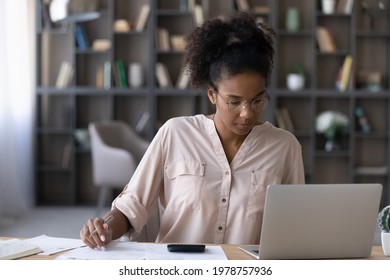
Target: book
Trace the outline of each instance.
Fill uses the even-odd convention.
[[[67,61],[63,61],[61,64],[60,68],[56,81],[55,87],[58,88],[64,88],[68,86],[73,76],[73,70],[74,72],[72,65]]]
[[[195,25],[199,25],[203,24],[204,20],[203,10],[201,6],[201,5],[196,4],[194,7],[194,17]]]
[[[40,81],[42,86],[47,86],[51,85],[51,79],[50,79],[52,74],[51,65],[51,43],[51,37],[49,32],[42,32],[41,39],[41,81]]]
[[[168,29],[162,27],[158,27],[157,32],[157,39],[158,49],[164,51],[169,51],[171,48],[169,37],[169,33]]]
[[[135,125],[135,130],[138,134],[142,134],[144,132],[147,125],[150,119],[150,112],[148,111],[146,111],[142,113]]]
[[[43,28],[49,30],[53,28],[53,23],[51,19],[49,9],[50,3],[42,3],[41,7],[42,19],[42,24]]]
[[[342,92],[345,92],[348,87],[351,76],[353,59],[351,55],[347,55],[344,59],[343,65],[341,69],[340,78],[340,86],[339,90]]]
[[[260,14],[265,15],[270,14],[271,10],[269,6],[265,5],[258,5],[254,6],[252,10],[253,10],[253,13],[258,14]]]
[[[61,88],[65,87],[65,83],[66,73],[68,71],[68,67],[69,63],[67,61],[63,61],[61,64],[57,77],[55,85],[56,88]]]
[[[181,69],[175,86],[180,89],[184,89],[188,87],[190,79],[190,75],[188,67],[184,66]]]
[[[197,0],[187,0],[188,4],[188,11],[190,12],[194,12],[196,1]]]
[[[63,152],[62,161],[61,167],[62,166],[64,168],[69,168],[71,164],[72,159],[73,147],[72,143],[70,142],[69,142],[65,144]]]
[[[0,260],[9,260],[16,259],[36,254],[42,252],[42,249],[36,245],[27,241],[18,239],[7,239],[9,240],[0,241]]]
[[[135,31],[139,31],[137,32],[143,31],[146,25],[150,12],[150,5],[148,4],[144,4],[141,8],[140,13],[136,21],[135,22]]]
[[[347,0],[347,2],[345,6],[344,12],[347,14],[351,14],[353,9],[354,4],[354,0]]]
[[[96,88],[102,89],[104,86],[104,78],[103,65],[99,65],[98,67],[97,65],[96,74]]]
[[[164,63],[158,62],[157,61],[155,68],[156,67],[155,72],[156,70],[156,75],[158,84],[160,88],[172,87],[172,82],[166,65]]]
[[[275,115],[278,127],[291,132],[294,132],[294,126],[289,112],[287,108],[285,107],[280,107],[275,111]]]
[[[388,173],[388,169],[387,166],[359,166],[355,168],[355,173],[358,175],[373,175],[371,176],[378,175],[385,175]]]
[[[249,12],[250,11],[250,7],[248,1],[246,0],[236,0],[236,4],[239,11],[245,12]]]
[[[116,62],[116,66],[117,72],[119,76],[119,87],[124,88],[126,88],[128,86],[127,83],[126,73],[125,66],[123,60],[117,60]]]
[[[285,107],[281,107],[280,109],[282,117],[284,120],[285,125],[285,129],[291,132],[294,132],[294,127],[289,110]]]
[[[110,61],[106,61],[105,63],[104,61],[103,72],[103,88],[106,89],[110,89],[112,85],[112,66]]]
[[[333,36],[331,32],[328,28],[321,26],[317,26],[316,29],[316,37],[319,48],[321,52],[333,52],[337,50],[337,49]]]
[[[336,8],[336,11],[339,13],[347,14],[351,14],[354,4],[354,0],[338,0]]]
[[[121,87],[120,79],[118,69],[115,62],[112,62],[112,70],[114,83],[115,87]]]
[[[285,129],[286,131],[286,125],[282,114],[280,109],[276,109],[275,112],[275,116],[277,124],[278,127],[282,129]]]
[[[77,47],[81,50],[87,50],[89,47],[90,49],[90,44],[85,27],[85,26],[79,23],[78,22],[75,26],[75,36]]]

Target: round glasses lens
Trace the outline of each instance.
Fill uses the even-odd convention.
[[[237,111],[241,109],[242,107],[243,109],[243,105],[241,101],[232,101],[228,102],[228,109],[231,111]]]
[[[266,99],[257,99],[259,100],[255,100],[250,104],[252,105],[252,109],[255,111],[261,111],[265,109],[268,103],[268,100]]]

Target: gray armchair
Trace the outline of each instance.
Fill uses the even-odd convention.
[[[138,136],[125,122],[119,121],[110,121],[106,122],[93,122],[89,124],[89,131],[91,144],[92,166],[92,173],[94,185],[100,188],[97,206],[97,214],[99,215],[103,205],[107,202],[108,196],[112,189],[122,189],[129,181],[143,155],[148,147],[149,142]]]

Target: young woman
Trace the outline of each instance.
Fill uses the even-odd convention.
[[[270,99],[266,86],[272,68],[274,51],[273,47],[274,33],[272,29],[262,24],[256,24],[253,18],[245,13],[226,19],[213,19],[196,28],[186,36],[187,48],[185,59],[190,71],[191,83],[194,87],[205,88],[210,102],[215,105],[215,113],[207,116],[201,115],[174,118],[167,121],[159,130],[130,181],[119,196],[113,202],[111,211],[101,218],[90,219],[81,230],[80,235],[83,241],[90,247],[103,247],[112,240],[124,235],[133,236],[140,232],[146,223],[150,212],[158,200],[164,210],[156,242],[257,244],[260,236],[266,187],[271,184],[285,184],[304,183],[304,171],[300,144],[292,134],[267,122],[260,122],[260,117]],[[102,222],[111,214],[114,218],[109,225]],[[89,234],[96,229],[96,234]]]

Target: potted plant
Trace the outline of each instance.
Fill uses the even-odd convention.
[[[378,216],[378,223],[381,230],[381,238],[382,246],[384,253],[385,256],[390,256],[390,205],[388,205],[381,210]]]
[[[348,132],[348,128],[349,122],[348,117],[340,112],[334,111],[324,111],[317,116],[316,121],[316,129],[317,133],[323,134],[326,140],[325,145],[325,150],[329,152],[338,149],[339,145],[338,141],[340,137]]]
[[[305,85],[305,73],[304,69],[300,64],[296,63],[295,63],[291,65],[289,72],[287,75],[287,88],[292,91],[295,91],[303,89]]]

